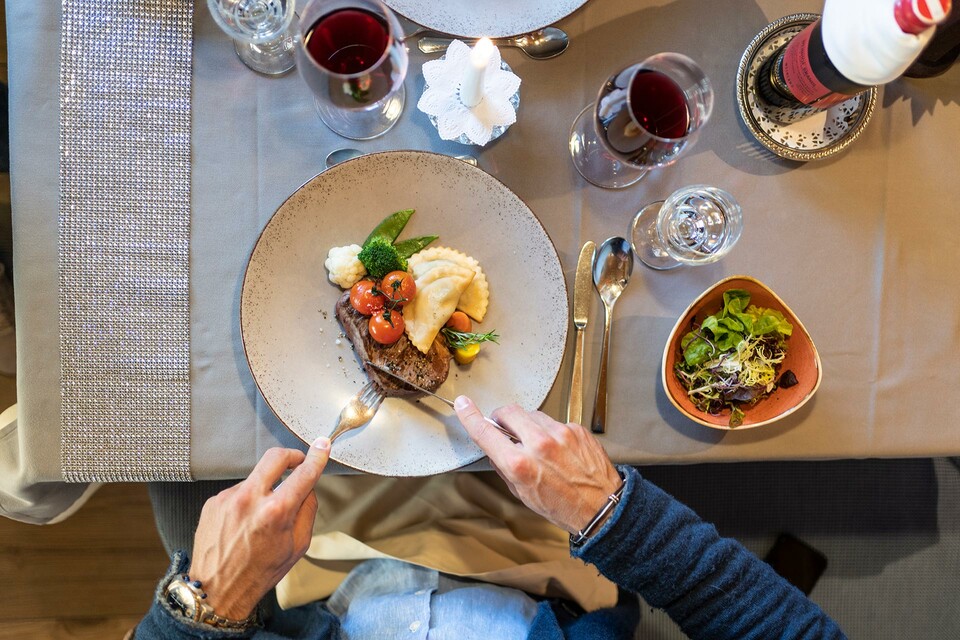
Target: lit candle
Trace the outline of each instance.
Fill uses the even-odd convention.
[[[487,67],[491,59],[495,47],[490,39],[485,37],[478,40],[470,53],[470,63],[460,84],[460,100],[466,107],[471,108],[479,104],[483,99],[485,75]]]

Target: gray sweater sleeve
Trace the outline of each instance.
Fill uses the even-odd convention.
[[[735,540],[720,537],[714,526],[701,520],[694,512],[642,477],[636,469],[624,466],[619,468],[626,477],[624,496],[613,515],[596,534],[581,547],[573,549],[573,555],[593,564],[607,577],[622,587],[640,594],[651,605],[665,610],[691,638],[732,639],[774,638],[791,639],[845,638],[843,632],[818,606]]]

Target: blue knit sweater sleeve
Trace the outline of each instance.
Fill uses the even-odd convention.
[[[642,595],[650,605],[664,609],[692,639],[824,639],[845,638],[843,632],[818,606],[735,540],[720,537],[714,526],[701,520],[693,511],[641,477],[636,469],[624,466],[619,469],[627,478],[622,502],[599,532],[579,548],[573,549],[573,555],[593,564],[607,577],[621,586]]]

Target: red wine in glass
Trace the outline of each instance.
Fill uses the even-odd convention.
[[[382,17],[364,9],[348,8],[337,10],[322,16],[311,26],[304,37],[304,46],[309,56],[325,70],[337,76],[350,76],[346,78],[331,77],[330,84],[340,83],[341,90],[331,90],[330,95],[339,106],[354,107],[377,102],[390,92],[392,84],[391,72],[393,67],[390,55],[384,55],[391,44],[390,33],[386,22]]]
[[[382,135],[395,125],[402,113],[405,101],[404,83],[409,63],[407,51],[402,38],[402,29],[397,18],[381,0],[308,0],[300,11],[295,52],[298,71],[314,95],[314,104],[321,121],[337,134],[350,139],[367,140]]]
[[[571,128],[568,146],[574,166],[583,178],[595,185],[606,188],[624,188],[636,183],[651,169],[672,164],[694,144],[712,112],[714,95],[711,83],[697,63],[681,53],[663,52],[621,68],[608,77],[601,85],[596,102],[586,106],[575,119]]]
[[[600,94],[596,112],[598,133],[605,139],[609,151],[620,160],[635,166],[661,166],[670,163],[682,153],[691,124],[691,105],[682,88],[668,75],[659,71],[634,66],[608,79]]]
[[[662,72],[649,70],[639,70],[630,84],[629,107],[634,118],[641,127],[658,137],[669,138],[681,138],[686,134],[690,120],[685,96],[678,84]]]

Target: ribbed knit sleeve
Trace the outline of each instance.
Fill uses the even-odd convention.
[[[762,561],[734,540],[720,537],[714,526],[701,520],[693,511],[641,477],[636,468],[620,467],[627,479],[622,501],[606,524],[581,547],[572,550],[573,555],[596,566],[604,575],[621,586],[640,594],[651,605],[665,610],[692,639],[823,639],[846,638],[838,626],[815,604]]]

